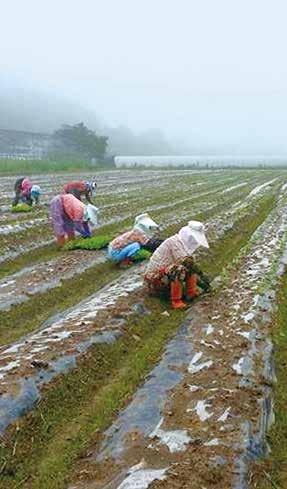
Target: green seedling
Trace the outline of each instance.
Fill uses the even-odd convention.
[[[132,258],[134,262],[138,262],[146,260],[150,258],[151,254],[149,251],[144,249],[140,249]]]
[[[13,213],[30,212],[32,211],[32,207],[27,204],[23,203],[21,204],[17,204],[16,206],[12,206],[12,211]]]
[[[99,250],[107,247],[109,243],[113,238],[112,236],[108,235],[99,235],[101,236],[96,236],[89,238],[79,238],[71,241],[67,243],[64,247],[65,250],[74,250],[78,249],[89,250]]]

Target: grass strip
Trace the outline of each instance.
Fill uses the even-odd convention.
[[[13,259],[9,259],[2,263],[0,269],[0,278],[14,273],[27,266],[30,266],[44,260],[50,260],[59,254],[55,245],[50,245],[45,245],[35,249],[27,251]],[[50,229],[48,225],[43,226],[37,226],[36,231],[29,229],[21,232],[17,234],[17,243],[19,246],[19,240],[29,240],[29,242],[37,241],[39,237],[43,238],[43,234],[47,235],[47,238],[51,237]],[[114,235],[116,233],[121,231],[132,224],[133,220],[132,218],[121,219],[118,223],[100,226],[101,233]],[[248,185],[244,187],[244,191],[240,189],[239,194],[232,192],[231,197],[235,200],[237,195],[241,198],[245,196],[256,183],[260,183],[258,179],[258,172],[247,176],[252,179],[256,176],[256,182],[250,181]],[[178,202],[173,208],[173,212],[179,213],[182,208],[193,206],[196,202],[201,200],[202,196],[197,197],[197,190],[194,196],[194,200],[187,202]],[[6,236],[2,237],[3,242],[1,244],[2,248],[15,244],[15,235],[13,236]],[[227,193],[223,198],[223,194],[219,196],[215,193],[209,202],[217,200],[226,201],[226,205],[230,205],[231,201]],[[166,214],[163,208],[152,212],[155,219],[161,219]],[[161,192],[157,195],[156,200],[162,205],[162,195],[168,190],[164,187]],[[216,190],[220,190],[222,183],[222,174],[217,178],[220,182],[221,186]],[[214,190],[214,181],[204,183],[210,185]],[[264,182],[268,176],[265,173],[259,177],[264,177]],[[169,197],[169,203],[173,200],[172,193]],[[136,210],[132,208],[128,209],[136,214]],[[196,176],[192,176],[192,181],[196,179]],[[141,208],[143,208],[144,200],[141,203]],[[202,217],[206,220],[206,214]],[[178,196],[177,191],[174,196]],[[150,205],[149,198],[147,204]],[[241,173],[236,177],[242,176]],[[108,200],[112,199],[109,195]]]
[[[32,297],[26,302],[13,306],[9,311],[3,311],[1,315],[0,336],[0,344],[6,344],[15,341],[20,337],[36,329],[46,320],[51,316],[72,306],[95,292],[118,276],[122,271],[112,263],[107,262],[92,266],[87,270],[69,279],[62,280],[61,286],[39,293]],[[226,205],[225,201],[221,201],[218,205],[210,210],[209,212],[199,213],[194,216],[195,219],[207,219],[218,213],[220,209]],[[166,236],[171,235],[178,231],[183,223],[176,223],[166,228]],[[274,196],[267,199],[263,199],[258,204],[259,208],[265,207],[267,201],[274,202]],[[111,234],[112,225],[106,227]],[[257,213],[257,207],[254,207],[252,213]]]
[[[25,252],[15,259],[7,260],[1,265],[0,274],[0,278],[16,272],[25,266],[29,266],[39,261],[38,256],[38,250],[42,259],[43,255],[40,248]],[[27,242],[37,242],[40,235],[42,240],[44,236],[48,239],[52,237],[49,223],[26,229],[17,233],[17,245]],[[119,222],[101,226],[100,229],[101,234],[109,234],[113,235],[122,230],[124,226],[130,226],[133,221],[133,217],[121,219],[119,216]],[[176,202],[172,209],[174,213],[187,206],[190,207],[202,200],[202,195],[198,196],[196,191],[193,199],[187,202]],[[0,236],[0,246],[3,248],[11,246],[13,250],[15,243],[15,234]],[[53,246],[46,246],[42,247],[46,250],[47,255],[46,259],[50,259],[56,255],[56,248]],[[152,213],[155,219],[160,219],[165,213],[165,209],[155,209]],[[144,200],[138,204],[136,209],[129,204],[129,210],[136,215],[139,210],[144,208]],[[162,192],[156,196],[156,198],[153,203],[157,202],[162,204]],[[216,191],[210,201],[224,199],[223,196],[217,196]],[[249,187],[245,189],[244,195],[248,193]],[[225,187],[221,185],[217,191]],[[148,201],[146,206],[150,206],[150,201]],[[171,195],[168,202],[172,201]],[[225,199],[229,200],[227,194]],[[171,212],[169,208],[166,212]],[[240,193],[242,196],[242,189]]]
[[[271,448],[270,456],[268,459],[257,462],[252,469],[253,475],[252,482],[252,487],[259,489],[285,489],[287,486],[287,392],[287,378],[286,374],[287,360],[287,274],[286,271],[279,282],[277,294],[277,311],[274,316],[272,328],[273,332],[272,338],[275,349],[275,362],[277,382],[274,387],[275,407],[275,423],[268,434],[268,441]]]
[[[113,345],[94,345],[79,362],[76,369],[58,378],[44,390],[41,400],[35,410],[27,415],[9,429],[1,448],[0,455],[3,462],[0,478],[5,489],[15,489],[20,486],[26,489],[60,489],[65,488],[75,462],[87,447],[98,441],[98,434],[110,424],[119,410],[126,404],[137,387],[158,360],[168,339],[175,333],[185,316],[184,312],[171,310],[169,318],[160,314],[166,309],[167,304],[151,298],[145,298],[145,304],[151,312],[150,316],[132,316],[128,319],[125,329],[126,333]],[[211,249],[210,254],[197,264],[207,269],[214,277],[228,264],[231,256],[235,256],[248,241],[255,230],[266,218],[274,205],[275,197],[268,197],[258,208],[256,213],[244,217]]]

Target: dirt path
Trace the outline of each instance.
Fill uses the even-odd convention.
[[[228,278],[215,295],[194,305],[188,314],[185,326],[167,350],[161,362],[154,370],[126,408],[107,432],[100,446],[95,450],[89,450],[86,459],[80,461],[76,471],[78,482],[71,484],[70,489],[143,489],[148,487],[169,489],[230,488],[242,489],[247,487],[248,461],[266,452],[266,431],[273,418],[271,385],[274,380],[272,365],[272,345],[268,337],[268,326],[270,310],[274,299],[274,288],[284,245],[283,238],[287,231],[286,199],[280,198],[277,207],[255,233],[249,245],[230,269]]]

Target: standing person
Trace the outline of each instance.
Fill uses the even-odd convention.
[[[63,195],[59,195],[53,198],[50,204],[50,216],[55,236],[57,240],[57,244],[60,246],[65,245],[66,237],[69,241],[75,237],[75,231],[78,231],[82,237],[91,237],[91,231],[88,222],[95,223],[96,217],[94,212],[90,207],[85,205],[72,194],[65,194]]]
[[[94,178],[92,181],[73,181],[66,184],[63,188],[64,193],[68,194],[69,193],[73,194],[77,199],[81,201],[83,196],[84,197],[85,197],[88,203],[94,205],[92,201],[92,197],[97,187],[97,183],[96,182]]]
[[[131,264],[134,256],[142,247],[146,247],[152,238],[159,226],[151,219],[147,213],[143,213],[135,218],[133,229],[124,233],[116,238],[109,244],[108,251],[108,258],[117,263]]]
[[[197,287],[199,277],[195,271],[196,269],[192,255],[200,245],[208,249],[209,247],[205,234],[204,225],[198,221],[191,221],[176,234],[167,239],[159,246],[150,259],[144,278],[149,288],[149,291],[156,294],[165,293],[169,294],[171,301],[172,308],[177,309],[181,309],[187,306],[182,300],[185,290],[185,296],[190,299],[200,294]]]

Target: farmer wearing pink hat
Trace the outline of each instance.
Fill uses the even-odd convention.
[[[207,278],[202,275],[195,265],[192,256],[199,246],[209,248],[205,233],[204,225],[198,221],[191,221],[176,234],[165,240],[157,249],[151,257],[144,277],[150,291],[157,294],[164,293],[168,293],[170,296],[172,308],[179,310],[187,306],[183,300],[184,292],[187,299],[191,299],[197,296],[199,292],[197,287],[200,273],[203,281],[210,286]]]

